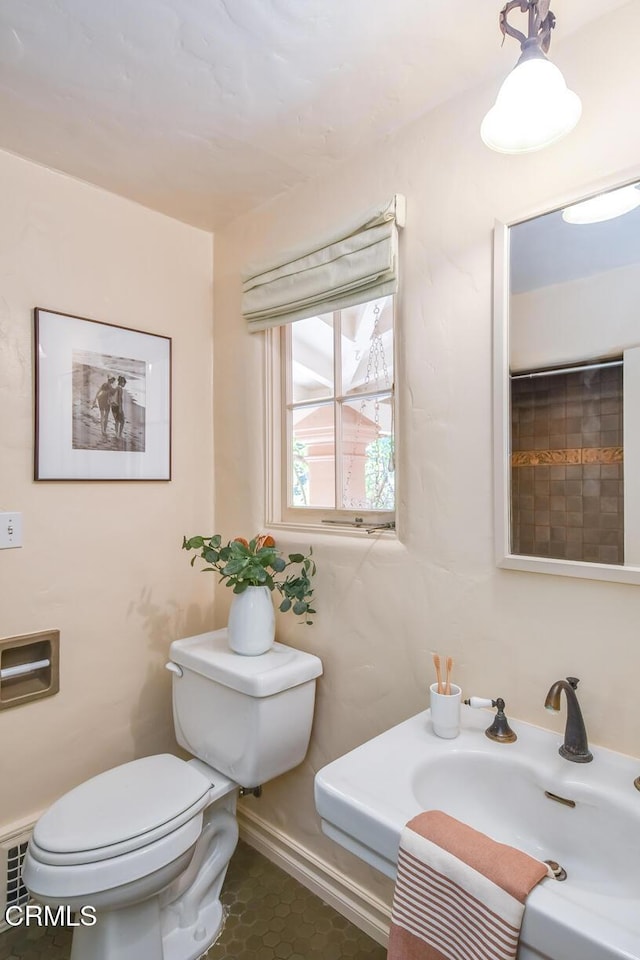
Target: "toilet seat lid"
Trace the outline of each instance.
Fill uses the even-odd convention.
[[[107,848],[136,848],[166,835],[177,827],[187,810],[191,818],[207,805],[212,782],[191,765],[171,755],[163,754],[140,759],[118,766],[86,781],[56,801],[37,822],[33,836],[38,848],[56,854],[93,853],[88,859],[102,859],[95,854],[100,850],[105,858],[111,855]]]

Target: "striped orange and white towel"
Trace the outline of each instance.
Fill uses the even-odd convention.
[[[545,864],[512,847],[501,844],[442,812],[435,810],[422,813],[408,823],[402,832],[393,905],[388,960],[515,960],[526,898],[534,886],[550,872]]]

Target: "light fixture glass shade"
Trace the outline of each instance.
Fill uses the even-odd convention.
[[[495,104],[482,121],[481,136],[485,144],[495,151],[512,154],[536,151],[554,143],[576,126],[581,114],[581,102],[578,96],[567,88],[561,71],[540,53],[518,63],[502,84]]]
[[[601,222],[623,215],[640,206],[640,191],[636,185],[632,184],[594,197],[565,208],[562,213],[562,219],[566,222],[572,224],[585,224]]]

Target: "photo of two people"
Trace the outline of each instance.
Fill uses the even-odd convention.
[[[86,351],[73,351],[72,386],[73,390],[72,413],[73,421],[72,444],[74,449],[137,452],[145,452],[145,362]]]

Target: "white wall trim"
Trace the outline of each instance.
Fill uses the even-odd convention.
[[[327,903],[377,942],[386,947],[388,943],[390,920],[390,907],[351,879],[252,811],[243,808],[237,812],[241,838]]]
[[[45,811],[43,810],[23,819],[2,825],[0,825],[0,843],[10,840],[24,833],[32,833],[34,827],[39,818]]]

